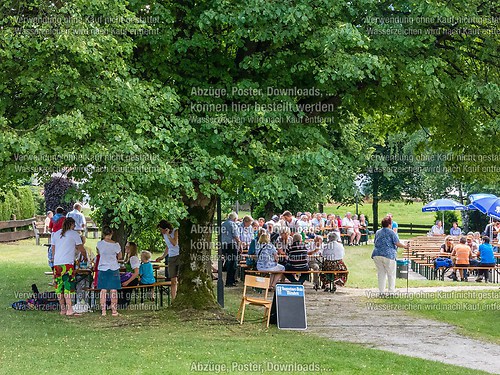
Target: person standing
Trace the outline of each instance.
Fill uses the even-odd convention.
[[[49,227],[51,220],[52,219],[54,215],[52,211],[48,211],[47,214],[47,215],[44,221],[44,229],[43,233],[49,233]]]
[[[99,260],[98,269],[99,273],[97,289],[101,289],[100,296],[100,301],[102,313],[102,317],[106,315],[106,304],[107,292],[110,292],[112,316],[118,316],[117,308],[118,296],[118,291],[121,287],[119,267],[120,268],[118,261],[122,259],[121,249],[120,244],[112,240],[113,232],[110,227],[107,226],[102,229],[103,240],[99,241],[96,246],[100,256]]]
[[[221,229],[220,238],[222,254],[224,256],[227,275],[226,276],[226,280],[225,287],[236,287],[236,270],[237,266],[238,250],[240,246],[240,234],[238,226],[236,222],[239,216],[233,211],[222,224]]]
[[[62,229],[63,224],[65,219],[64,213],[64,209],[61,207],[57,207],[56,209],[56,213],[52,218],[49,225],[49,232],[54,233],[61,229]]]
[[[165,252],[160,257],[156,259],[156,263],[160,261],[167,257],[168,265],[168,274],[170,278],[171,284],[171,295],[173,300],[176,296],[177,289],[179,272],[180,266],[180,250],[178,238],[178,229],[173,227],[171,223],[166,220],[161,220],[158,226],[166,244]]]
[[[381,221],[382,228],[376,232],[374,240],[374,249],[371,256],[377,268],[378,282],[379,291],[382,296],[385,292],[387,280],[388,282],[388,293],[395,293],[396,266],[397,248],[408,248],[410,243],[403,245],[396,234],[392,229],[392,220],[388,215]]]
[[[239,227],[240,250],[244,251],[248,250],[250,244],[255,235],[254,230],[254,225],[258,227],[259,226],[258,221],[254,221],[251,216],[247,216],[244,217],[242,222]]]
[[[392,221],[391,228],[393,231],[393,232],[397,234],[398,232],[398,223],[393,219],[393,215],[392,213],[388,213],[386,216],[391,218]]]
[[[76,289],[74,259],[75,261],[75,249],[82,254],[84,260],[87,260],[87,255],[80,236],[74,229],[76,222],[71,218],[64,220],[63,227],[52,235],[51,241],[53,258],[52,259],[54,265],[53,269],[55,290],[60,304],[60,314],[70,316],[75,315],[72,306],[71,298]]]
[[[73,210],[66,215],[67,218],[73,218],[75,221],[75,230],[78,231],[82,231],[84,230],[86,225],[86,221],[85,216],[81,213],[82,207],[80,203],[75,203],[73,206]]]

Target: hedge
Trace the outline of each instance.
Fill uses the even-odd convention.
[[[21,186],[12,190],[0,192],[0,221],[7,221],[12,219],[12,215],[15,215],[17,220],[27,219],[33,217],[35,213],[35,207],[33,195],[29,186]]]

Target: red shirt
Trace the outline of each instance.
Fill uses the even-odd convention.
[[[49,226],[50,231],[53,233],[57,232],[58,230],[62,229],[62,228],[65,218],[64,216],[63,216],[59,218],[59,219],[56,223],[53,218],[51,220]]]

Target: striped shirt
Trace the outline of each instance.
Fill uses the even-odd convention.
[[[289,258],[288,259],[288,264],[294,269],[299,269],[303,270],[308,268],[308,257],[307,250],[304,244],[300,242],[294,242],[290,247],[288,253]]]

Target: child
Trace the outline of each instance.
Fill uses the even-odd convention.
[[[152,284],[156,282],[154,275],[152,263],[151,265],[150,261],[151,257],[151,253],[148,251],[141,251],[141,260],[142,264],[140,266],[139,270],[140,280],[140,284],[145,285],[147,285]]]

